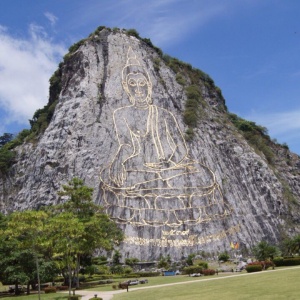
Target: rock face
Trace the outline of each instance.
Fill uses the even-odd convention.
[[[208,86],[203,79],[198,79],[197,85],[202,95],[202,108],[192,139],[186,137],[189,130],[183,119],[187,101],[186,87],[196,84],[182,71],[184,82],[179,84],[178,75],[169,67],[156,50],[142,40],[122,32],[103,29],[85,40],[77,50],[70,54],[61,67],[61,90],[54,114],[48,127],[35,144],[27,142],[17,148],[17,161],[8,173],[0,177],[0,206],[2,211],[7,212],[45,205],[56,204],[59,200],[57,193],[61,186],[75,176],[84,179],[86,185],[94,188],[94,201],[104,206],[107,213],[123,228],[126,238],[121,246],[125,257],[136,257],[144,260],[157,258],[161,255],[169,254],[175,259],[202,250],[216,253],[230,248],[230,242],[238,241],[242,251],[248,249],[262,239],[277,243],[283,236],[299,233],[300,175],[300,161],[298,156],[277,145],[273,149],[277,154],[271,167],[262,153],[256,153],[230,121],[220,94],[214,86]]]

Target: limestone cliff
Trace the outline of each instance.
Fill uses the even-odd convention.
[[[0,179],[0,208],[5,212],[53,204],[60,202],[57,192],[61,186],[75,176],[84,179],[86,185],[94,188],[94,201],[104,206],[105,210],[124,230],[126,237],[122,246],[126,257],[137,257],[144,260],[158,258],[160,254],[169,254],[174,258],[201,250],[217,252],[228,249],[231,241],[238,241],[242,250],[248,249],[262,239],[277,243],[286,235],[299,233],[300,175],[300,158],[285,148],[266,139],[267,147],[272,154],[257,146],[235,126],[231,115],[227,112],[224,100],[220,91],[206,74],[167,56],[163,56],[148,40],[129,35],[124,31],[101,28],[76,45],[60,65],[57,74],[56,90],[50,90],[50,105],[58,100],[50,124],[35,142],[28,141],[16,148],[17,156],[15,164]]]

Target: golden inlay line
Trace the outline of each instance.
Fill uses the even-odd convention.
[[[122,86],[128,96],[130,104],[116,109],[113,113],[113,120],[116,137],[118,144],[118,149],[110,163],[101,171],[100,178],[103,198],[107,213],[117,222],[124,224],[130,224],[134,226],[167,226],[175,228],[184,225],[194,225],[225,218],[231,213],[231,209],[225,201],[213,171],[205,165],[196,160],[190,158],[184,137],[176,118],[172,113],[164,108],[154,105],[152,98],[152,83],[148,71],[141,65],[133,51],[129,47],[126,64],[122,70]]]
[[[125,237],[124,242],[130,244],[141,246],[148,246],[169,247],[173,247],[194,246],[201,245],[210,243],[218,241],[226,238],[230,235],[234,235],[240,231],[240,227],[241,226],[237,225],[232,227],[227,230],[224,230],[215,234],[208,235],[204,236],[191,235],[184,239],[178,239],[180,238],[172,239],[168,238],[164,236],[160,238],[149,239],[137,237]]]

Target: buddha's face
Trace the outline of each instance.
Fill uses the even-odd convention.
[[[142,73],[129,73],[126,78],[125,88],[129,94],[131,101],[134,105],[139,106],[148,106],[151,95],[151,84],[147,79]]]

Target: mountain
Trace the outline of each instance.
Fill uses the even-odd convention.
[[[58,203],[63,200],[56,194],[64,184],[74,177],[83,178],[86,185],[94,188],[94,201],[100,204],[125,232],[125,241],[120,247],[125,257],[136,257],[143,260],[156,259],[161,255],[169,254],[174,260],[201,250],[215,253],[229,249],[232,242],[238,242],[240,251],[246,252],[259,241],[266,240],[272,243],[279,243],[283,238],[300,232],[300,157],[289,151],[287,145],[279,145],[271,140],[265,128],[228,112],[221,91],[207,74],[163,53],[147,39],[141,39],[135,30],[122,30],[99,27],[93,34],[72,46],[50,81],[49,103],[33,115],[30,131],[21,134],[19,141],[10,151],[15,151],[15,156],[8,167],[0,169],[0,207],[2,212],[35,208]]]

